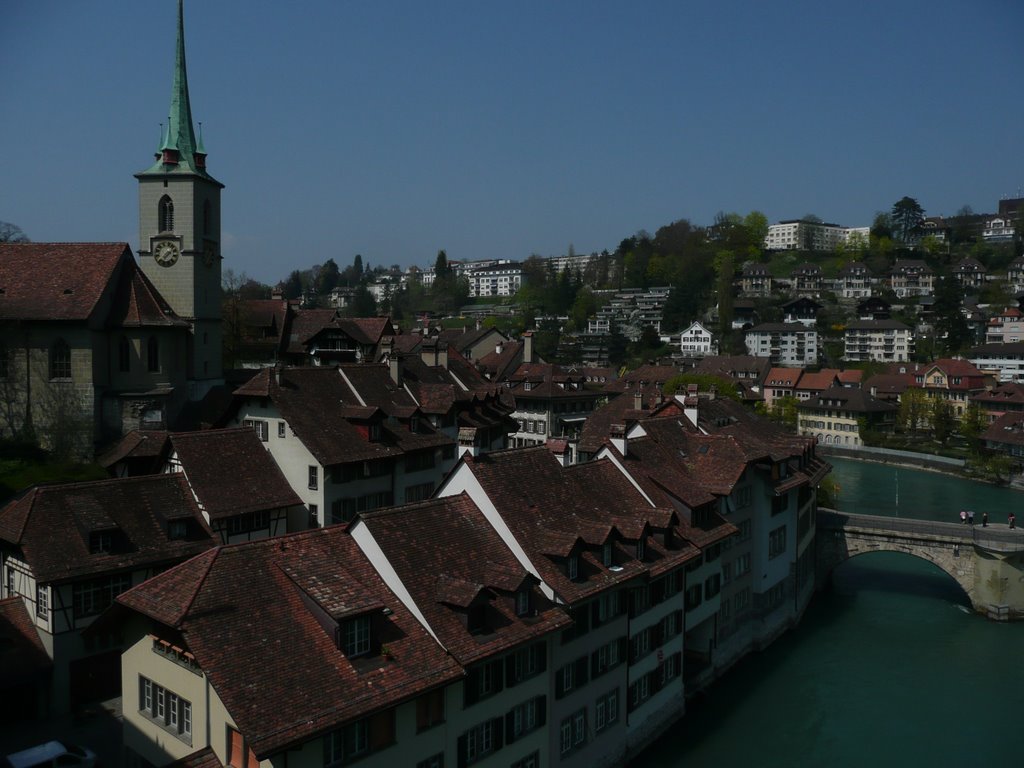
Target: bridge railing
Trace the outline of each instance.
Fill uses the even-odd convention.
[[[1024,529],[985,527],[976,524],[972,526],[958,523],[848,513],[819,507],[817,522],[819,528],[835,529],[852,527],[922,537],[940,537],[965,543],[971,543],[986,549],[1001,551],[1024,551]]]

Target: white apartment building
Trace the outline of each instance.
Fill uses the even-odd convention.
[[[854,299],[869,298],[872,294],[872,275],[864,262],[852,262],[841,269],[835,282],[835,291],[841,298]]]
[[[984,372],[998,375],[999,382],[1013,382],[1024,383],[1024,340],[1012,343],[988,344],[975,348],[965,354],[973,365]]]
[[[770,225],[763,246],[769,250],[800,250],[833,251],[841,244],[845,244],[852,239],[856,241],[862,238],[865,245],[870,231],[867,227],[850,228],[828,223],[809,222],[801,220],[788,220]]]
[[[770,358],[772,366],[782,366],[803,367],[816,364],[818,359],[818,340],[816,330],[797,323],[763,323],[747,331],[745,341],[748,353],[753,356]]]
[[[1014,343],[1024,341],[1024,314],[1019,309],[1011,307],[1001,313],[990,318],[987,325],[985,340],[986,344],[997,344]]]
[[[519,263],[505,262],[476,268],[466,273],[469,283],[470,297],[503,296],[513,296],[518,291],[522,284],[522,267]]]
[[[914,338],[912,329],[897,320],[856,320],[847,325],[844,334],[844,361],[864,361],[907,362],[914,351]]]

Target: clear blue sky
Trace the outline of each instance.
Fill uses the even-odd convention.
[[[185,0],[186,43],[193,115],[202,124],[210,172],[223,182],[224,265],[268,283],[331,257],[343,268],[359,252],[369,264],[430,265],[440,247],[453,259],[508,258],[613,249],[623,237],[682,218],[708,225],[718,211],[762,210],[771,221],[809,214],[849,226],[864,225],[905,194],[917,198],[929,215],[951,214],[964,205],[985,213],[1024,186],[1024,4],[1021,0],[740,2],[736,1],[360,2],[336,0]],[[0,125],[0,219],[19,225],[34,240],[125,240],[137,247],[136,172],[150,165],[171,93],[176,0],[0,0],[0,72],[3,91]]]

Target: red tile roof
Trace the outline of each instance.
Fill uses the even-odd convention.
[[[118,604],[178,630],[238,728],[261,760],[380,710],[461,678],[462,671],[387,587],[342,526],[220,548],[204,554],[117,596]],[[370,612],[373,637],[389,647],[390,659],[375,652],[349,659],[317,619],[335,621],[365,609]]]
[[[279,509],[302,503],[288,483],[280,469],[251,428],[208,430],[171,434],[170,440],[185,475],[203,510],[214,520],[254,511]]]
[[[467,665],[535,639],[570,624],[568,616],[547,600],[536,586],[536,580],[517,559],[482,513],[466,494],[363,514],[362,522],[367,528],[441,642],[461,664]],[[484,593],[489,597],[486,608],[488,632],[472,635],[466,628],[464,610]],[[533,581],[531,601],[537,612],[535,616],[517,618],[513,593],[528,579]],[[445,532],[443,537],[422,536],[424,530]],[[458,541],[457,551],[452,551],[451,541]]]
[[[152,475],[141,477],[35,487],[0,511],[0,539],[20,548],[35,577],[43,583],[65,582],[84,577],[175,563],[215,545],[212,534],[202,517],[183,475]],[[113,531],[112,552],[90,553],[90,532]],[[191,529],[186,539],[169,539],[169,520],[189,520]]]
[[[636,397],[638,389],[634,388],[615,397],[592,412],[587,418],[580,433],[579,450],[585,453],[592,454],[597,452],[611,433],[611,427],[616,424],[623,424],[648,416],[667,402],[675,402],[666,399],[659,384],[651,382],[644,387],[641,398],[642,409],[636,410]]]
[[[146,473],[158,472],[169,443],[168,438],[170,433],[165,430],[132,430],[105,452],[97,458],[97,463],[107,469],[122,461],[129,460],[136,460],[149,466]]]

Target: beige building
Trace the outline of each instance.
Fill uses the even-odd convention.
[[[897,320],[857,320],[847,324],[844,331],[844,353],[843,360],[854,362],[872,361],[889,362],[907,362],[914,352],[914,337],[912,329]]]

